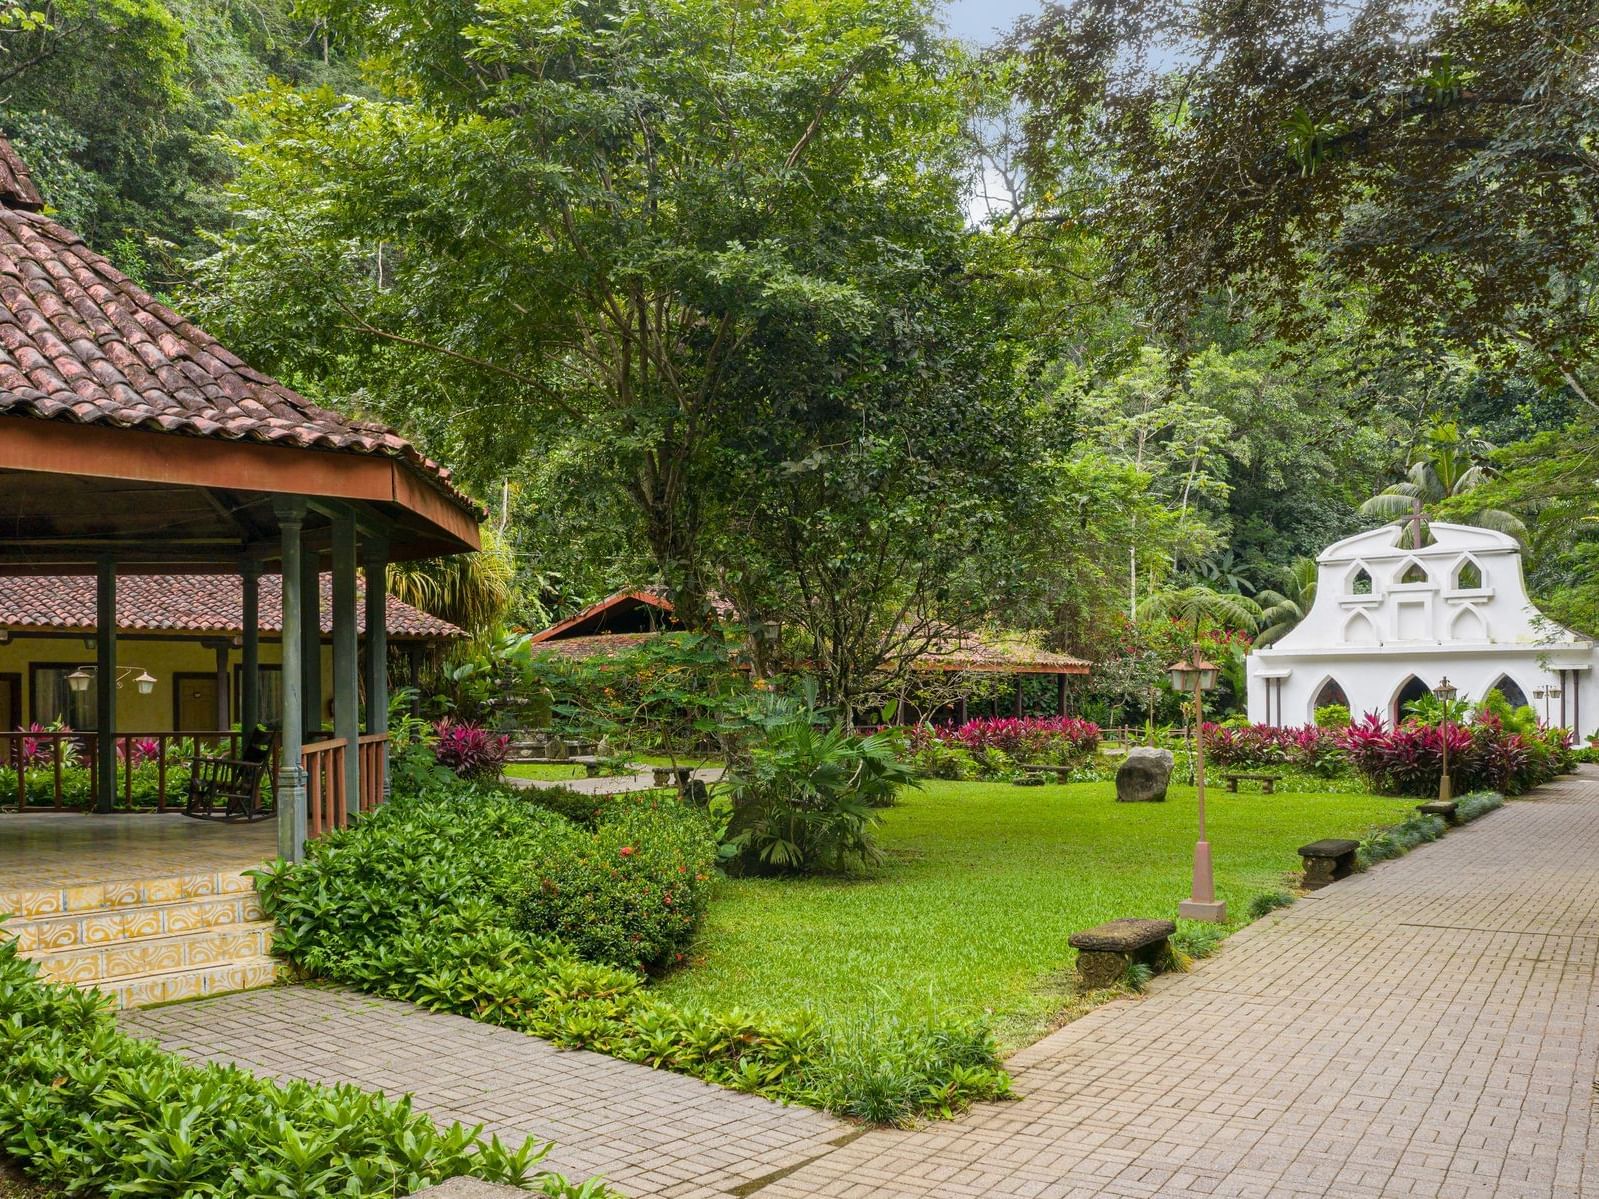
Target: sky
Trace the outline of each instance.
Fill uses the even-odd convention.
[[[1020,15],[1037,11],[1041,6],[1040,0],[945,0],[942,6],[950,34],[962,40],[983,47],[991,44],[998,39],[998,32],[1006,31]]]

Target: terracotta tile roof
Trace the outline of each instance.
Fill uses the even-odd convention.
[[[43,207],[42,198],[24,162],[7,140],[0,137],[0,203],[7,207],[39,212]]]
[[[242,630],[242,583],[236,575],[129,575],[118,578],[118,626],[120,632],[174,632],[200,635],[235,634]],[[95,580],[89,576],[0,576],[0,628],[12,631],[92,632],[95,627]],[[465,632],[390,595],[387,600],[388,635],[395,640],[437,640],[465,638]],[[273,634],[281,632],[281,583],[278,575],[261,575],[259,628]],[[331,575],[322,574],[321,630],[331,635]],[[365,632],[364,604],[358,603],[358,627]],[[364,594],[364,582],[358,577],[358,594]]]
[[[356,420],[320,407],[270,377],[250,368],[209,334],[153,298],[70,231],[39,213],[39,195],[14,149],[0,137],[0,414],[373,455],[401,459],[426,481],[480,519],[483,510],[451,485],[449,472],[419,453],[408,441],[381,424]]]

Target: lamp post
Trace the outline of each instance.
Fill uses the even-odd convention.
[[[1458,691],[1445,676],[1434,689],[1434,693],[1442,704],[1442,729],[1441,734],[1442,756],[1442,767],[1439,786],[1438,799],[1443,802],[1452,800],[1452,783],[1449,767],[1449,741],[1450,705]]]
[[[1226,919],[1226,902],[1216,900],[1210,847],[1206,833],[1205,782],[1203,738],[1203,692],[1214,688],[1217,677],[1217,666],[1201,658],[1196,648],[1188,660],[1172,664],[1169,668],[1172,687],[1180,694],[1193,693],[1196,730],[1194,760],[1198,813],[1198,838],[1195,847],[1191,896],[1179,904],[1179,915],[1186,918],[1223,923]]]
[[[1545,727],[1550,726],[1550,701],[1561,697],[1562,693],[1561,688],[1551,685],[1536,688],[1533,694],[1534,698],[1543,700],[1545,709],[1544,720]]]

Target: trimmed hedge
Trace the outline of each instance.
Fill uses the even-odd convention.
[[[192,1065],[151,1043],[121,1034],[104,996],[39,980],[36,965],[18,956],[14,943],[0,944],[0,1157],[10,1156],[40,1183],[76,1194],[116,1196],[401,1196],[460,1174],[541,1190],[545,1195],[592,1199],[615,1194],[594,1180],[579,1186],[535,1168],[550,1147],[530,1140],[517,1150],[457,1124],[442,1130],[409,1104],[348,1086],[269,1082],[228,1065]]]
[[[649,991],[640,971],[587,961],[556,930],[575,940],[580,905],[552,914],[530,895],[551,877],[562,893],[581,889],[585,859],[606,921],[671,940],[690,925],[676,910],[703,901],[676,888],[700,885],[686,872],[703,815],[667,799],[604,805],[593,834],[519,796],[458,784],[446,791],[393,801],[355,826],[314,842],[302,866],[277,865],[257,875],[263,904],[280,928],[274,947],[308,974],[544,1037],[563,1047],[585,1048],[747,1091],[882,1123],[906,1123],[920,1115],[955,1113],[976,1100],[1006,1095],[1010,1086],[988,1029],[970,1025],[877,1028],[869,1038],[830,1036],[808,1015],[786,1018],[680,1008]],[[649,878],[678,878],[670,903],[613,867],[615,860],[639,861]],[[618,925],[594,933],[601,945],[618,945]],[[570,871],[553,864],[578,846]]]

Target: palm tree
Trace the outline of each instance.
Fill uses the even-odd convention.
[[[1283,572],[1284,583],[1282,590],[1261,590],[1255,598],[1262,608],[1258,632],[1253,641],[1257,647],[1271,644],[1280,639],[1295,627],[1308,613],[1314,602],[1317,588],[1318,568],[1316,560],[1299,556]]]
[[[1202,632],[1209,628],[1236,629],[1251,632],[1258,628],[1261,615],[1260,605],[1246,596],[1216,590],[1206,585],[1192,585],[1187,587],[1157,592],[1147,597],[1137,608],[1140,619],[1169,619],[1192,625],[1193,639],[1197,642]]]
[[[387,577],[388,591],[397,598],[477,635],[490,630],[503,618],[510,603],[513,572],[512,561],[497,533],[489,525],[482,529],[483,545],[481,552],[389,565]]]
[[[1410,524],[1412,548],[1420,548],[1423,543],[1423,519],[1428,508],[1443,501],[1465,495],[1492,477],[1492,470],[1478,460],[1481,455],[1491,452],[1495,447],[1470,432],[1463,433],[1456,422],[1444,422],[1426,431],[1424,443],[1416,449],[1404,480],[1393,484],[1360,505],[1360,514],[1385,518],[1396,524]],[[1477,526],[1503,532],[1524,541],[1528,531],[1514,514],[1494,508],[1479,508],[1463,518]]]

